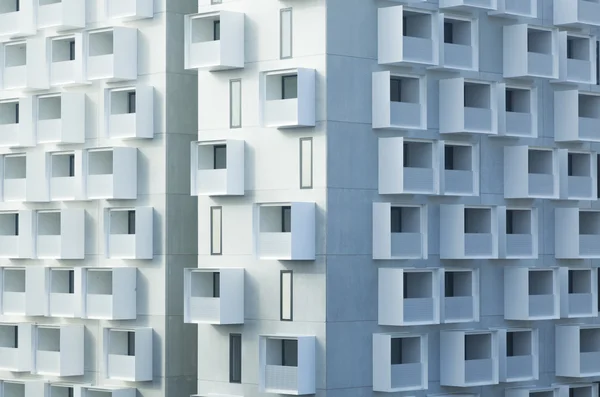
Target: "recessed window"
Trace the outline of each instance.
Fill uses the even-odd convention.
[[[487,208],[464,208],[464,234],[482,234],[491,233],[491,209]]]
[[[213,145],[213,169],[217,170],[218,169],[227,169],[227,150],[226,145]]]
[[[110,235],[136,235],[136,210],[112,210],[108,213],[110,214]]]
[[[588,38],[573,36],[567,36],[567,46],[566,50],[567,54],[567,59],[570,59],[586,61],[590,61],[590,42]]]
[[[229,353],[229,365],[230,383],[241,383],[241,375],[242,369],[241,362],[242,354],[241,350],[242,342],[242,338],[241,334],[230,334]]]
[[[5,58],[4,62],[6,67],[14,67],[25,66],[27,57],[26,54],[26,43],[18,43],[18,44],[5,45]]]
[[[420,207],[396,207],[394,206],[390,208],[391,226],[391,233],[420,233]]]
[[[467,297],[472,296],[472,273],[467,271],[446,271],[444,275],[444,297],[450,298],[457,297]]]
[[[51,166],[52,178],[73,177],[75,176],[75,155],[72,153],[56,153],[51,155]]]
[[[531,105],[530,100],[531,91],[527,89],[513,88],[506,88],[505,93],[505,107],[506,112],[519,113],[530,113],[531,109]]]
[[[445,145],[444,150],[444,164],[445,170],[449,170],[472,171],[472,151],[470,146],[454,145]]]
[[[18,326],[2,324],[0,327],[0,348],[8,348],[17,349],[19,346],[18,330]]]
[[[280,12],[280,58],[283,59],[292,57],[292,8],[282,9]]]
[[[280,321],[292,321],[293,317],[293,275],[292,271],[285,270],[280,272]]]
[[[527,48],[528,52],[534,53],[545,54],[552,54],[552,34],[550,31],[534,29],[528,29],[527,36]]]
[[[464,345],[465,345],[465,361],[487,359],[491,358],[492,348],[492,334],[474,334],[470,335],[468,333],[465,337]]]
[[[211,233],[211,255],[222,255],[222,207],[211,207],[210,219]]]
[[[281,361],[283,366],[296,367],[298,366],[298,341],[296,340],[283,339],[282,342],[282,350],[281,348],[282,357]]]
[[[282,206],[281,209],[281,217],[282,221],[281,230],[284,233],[291,233],[291,206]]]
[[[220,272],[213,272],[212,275],[212,279],[213,289],[212,287],[213,294],[213,298],[219,298],[220,296]]]
[[[220,39],[220,20],[217,20],[213,21],[213,41],[219,41]]]
[[[298,85],[298,78],[297,73],[293,75],[285,75],[281,77],[282,81],[282,99],[296,99],[298,96],[297,83]]]
[[[136,113],[136,92],[134,91],[127,93],[128,113],[131,114]]]
[[[589,177],[591,172],[590,167],[591,169],[591,158],[589,154],[583,153],[568,153],[568,176],[574,176]]]
[[[19,236],[19,213],[0,213],[0,236]]]
[[[576,270],[570,269],[568,272],[568,294],[586,294],[591,293],[591,272],[587,270]]]
[[[74,294],[75,290],[74,275],[74,270],[70,269],[51,269],[51,293],[66,294]]]
[[[242,123],[241,119],[242,115],[241,102],[241,94],[242,84],[240,79],[230,80],[230,128],[240,128]]]
[[[421,362],[421,345],[419,337],[405,337],[403,338],[391,338],[391,349],[390,353],[391,365],[414,364]]]
[[[9,102],[0,102],[0,125],[19,124],[19,101],[11,101]]]
[[[472,22],[458,19],[454,19],[444,18],[444,43],[449,44],[465,45],[467,46],[471,45],[471,23]]]
[[[515,234],[531,234],[531,211],[527,210],[516,210],[512,209],[506,211],[506,234],[510,235]]]
[[[313,186],[313,142],[312,138],[300,138],[300,189],[311,189]]]
[[[73,61],[76,57],[75,48],[75,39],[72,37],[66,38],[60,37],[62,38],[57,38],[51,41],[52,61],[53,63]]]

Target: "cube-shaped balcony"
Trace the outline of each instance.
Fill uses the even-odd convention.
[[[136,388],[109,386],[81,386],[81,397],[135,397],[137,394],[137,390]]]
[[[498,115],[497,84],[488,82],[469,80],[460,77],[456,78],[443,79],[439,81],[439,103],[440,133],[449,134],[449,133],[460,134],[468,133],[473,134],[483,134],[496,135],[498,131]]]
[[[2,294],[0,299],[1,307],[0,314],[7,315],[15,315],[24,316],[26,313],[26,268],[10,267],[2,267],[0,270],[1,292]]]
[[[599,387],[598,383],[575,383],[567,385],[560,385],[560,397],[567,396],[567,395],[575,397],[590,397],[597,396]]]
[[[499,384],[499,367],[498,336],[497,331],[475,330],[464,331],[458,330],[440,331],[440,382],[441,386],[470,387]]]
[[[67,201],[80,200],[84,199],[82,152],[80,151],[70,151],[66,152],[53,152],[47,153],[47,157],[50,180],[50,201]]]
[[[561,317],[566,318],[598,317],[598,289],[597,268],[592,268],[578,269],[562,267],[559,269],[561,292],[560,290],[561,313]]]
[[[441,296],[440,300],[441,318],[441,323],[451,323],[474,322],[479,321],[479,275],[478,270],[453,268],[445,269],[440,276],[441,284]]]
[[[534,259],[538,258],[538,217],[536,208],[522,208],[508,208],[504,211],[499,211],[499,217],[503,217],[504,227],[500,227],[499,234],[499,257],[506,259]]]
[[[257,256],[261,259],[290,260],[315,260],[316,231],[315,227],[316,207],[315,202],[292,202],[284,204],[259,204],[258,209],[258,239]]]
[[[229,139],[221,141],[200,141],[191,143],[191,193],[195,196],[233,196],[244,195],[245,191],[245,141]]]
[[[131,329],[121,328],[104,328],[104,367],[106,370],[106,376],[108,379],[134,382],[149,381],[153,380],[153,328],[140,327]]]
[[[85,143],[86,120],[85,116],[86,110],[86,95],[82,93],[62,92],[64,93],[39,96],[37,98],[37,124],[36,128],[37,134],[37,142],[42,143],[75,144]]]
[[[21,41],[7,42],[2,46],[3,60],[2,68],[3,86],[4,90],[19,90],[23,91],[40,90],[44,90],[49,88],[49,81],[48,66],[46,56],[47,43],[45,37],[36,37]]]
[[[407,75],[392,75],[389,71],[373,72],[372,79],[372,124],[375,129],[394,129],[423,130],[427,128],[427,85],[425,76]]]
[[[57,30],[78,29],[85,28],[86,22],[86,3],[79,0],[39,0],[37,8],[37,24],[39,29],[50,28],[56,28]]]
[[[494,16],[499,16],[513,19],[526,18],[530,18],[534,19],[537,18],[538,4],[538,0],[497,0],[497,11],[489,11],[488,14]]]
[[[316,370],[315,365],[316,341],[314,336],[282,335],[259,335],[259,392],[264,393],[271,393],[289,395],[301,395],[314,394],[316,390],[315,385]]]
[[[564,83],[587,84],[596,84],[596,58],[595,54],[596,38],[589,35],[572,33],[570,32],[562,31],[558,33],[559,45],[559,80]]]
[[[33,373],[46,376],[82,376],[84,373],[84,326],[80,324],[61,324],[59,325],[36,325],[34,335],[34,353],[35,369]]]
[[[27,147],[35,145],[34,130],[32,123],[33,115],[32,102],[31,98],[22,98],[20,99],[13,99],[0,102],[0,146],[13,148],[20,147]]]
[[[559,162],[558,151],[554,149],[541,148],[526,146],[505,146],[504,151],[504,197],[508,199],[526,199],[530,198],[555,199],[559,198]]]
[[[373,259],[382,259],[386,260],[395,259],[426,259],[428,255],[427,212],[427,207],[423,206],[419,206],[399,205],[387,203],[373,203]]]
[[[54,267],[52,268],[47,268],[47,295],[48,309],[47,316],[51,317],[74,318],[81,316],[81,300],[82,296],[81,291],[82,287],[81,276],[81,268],[62,268]]]
[[[115,20],[130,21],[151,18],[154,16],[153,0],[108,0],[106,6],[107,16]]]
[[[537,329],[508,329],[499,331],[500,351],[500,382],[516,382],[537,380],[539,377],[539,337]]]
[[[505,389],[505,397],[560,397],[564,395],[561,392],[562,386],[554,385],[549,388],[533,388],[529,387],[509,388]]]
[[[185,68],[212,71],[237,69],[244,68],[245,59],[244,13],[221,10],[216,12],[204,13],[185,16]]]
[[[21,42],[9,43],[5,43],[3,46],[3,88],[6,89],[24,89],[27,85],[27,45],[25,41],[19,41]]]
[[[105,253],[107,258],[128,259],[153,259],[153,207],[135,207],[133,208],[110,208],[105,211],[106,249]]]
[[[556,376],[572,377],[576,378],[593,377],[600,375],[600,326],[596,325],[583,325],[572,324],[568,325],[555,325],[555,360]]]
[[[43,397],[58,397],[81,396],[81,384],[74,384],[54,382],[38,382],[43,390]],[[42,396],[42,394],[39,395]]]
[[[555,208],[554,212],[555,218],[555,257],[558,259],[575,259],[600,258],[600,212],[593,210],[587,210],[576,208]]]
[[[496,207],[470,207],[460,204],[440,205],[440,255],[442,259],[491,259],[498,258],[498,224]]]
[[[24,2],[9,0],[0,2],[0,36],[11,38],[33,35],[36,33],[33,4],[32,2]]]
[[[402,5],[390,7],[382,7],[378,9],[378,64],[383,65],[439,65],[439,40],[437,15],[429,11],[420,9],[412,9]]]
[[[33,258],[33,232],[32,211],[28,210],[20,210],[22,211],[4,212],[0,212],[0,258],[21,259]]]
[[[560,199],[565,200],[597,200],[597,157],[596,153],[571,151],[566,149],[559,149],[558,154],[559,158],[560,188]]]
[[[431,324],[438,324],[440,319],[438,271],[431,269],[407,269],[379,268],[378,295],[378,325],[405,326]]]
[[[85,71],[83,59],[84,57],[83,36],[80,32],[71,35],[54,37],[49,39],[49,48],[48,61],[50,64],[50,86],[72,86],[85,84]]]
[[[102,199],[137,199],[137,148],[133,147],[114,147],[112,148],[90,149],[86,151],[87,163],[86,194],[87,199],[93,200]]]
[[[481,10],[497,10],[497,0],[439,0],[440,8],[471,12],[475,12]]]
[[[37,212],[36,243],[36,256],[40,259],[84,259],[85,255],[85,210],[80,208],[67,208],[59,210],[46,210]]]
[[[316,107],[315,96],[315,69],[298,68],[290,70],[268,72],[263,75],[264,81],[264,90],[262,108],[262,124],[266,127],[280,128],[315,127],[315,111]]]
[[[439,181],[440,185],[440,194],[447,196],[479,196],[479,146],[476,144],[471,144],[459,142],[450,142],[446,141],[440,143],[439,150],[442,152],[438,155],[441,160]]]
[[[554,13],[554,19],[553,24],[559,26],[565,26],[583,28],[600,26],[600,2],[597,0],[555,0],[553,9]]]
[[[558,319],[560,315],[560,294],[559,273],[558,268],[537,268],[515,267],[504,267],[504,318],[507,320],[521,320],[525,321]]]
[[[588,141],[595,142],[600,142],[600,95],[590,92],[584,92],[572,87],[571,89],[554,90],[554,138],[556,142]]]
[[[2,393],[2,396],[19,397],[23,397],[38,396],[40,385],[44,385],[43,381],[29,380],[12,379],[10,380],[0,380],[0,393]]]
[[[525,24],[516,24],[503,26],[503,74],[504,78],[536,78],[557,79],[559,76],[559,54],[558,31],[556,28],[550,28],[536,27]]]
[[[512,137],[535,138],[538,136],[538,93],[537,88],[524,86],[508,86],[504,84],[498,84],[499,100],[499,122],[498,131],[500,136]]]
[[[154,136],[154,88],[151,86],[144,86],[140,85],[135,87],[112,89],[105,90],[105,121],[107,128],[106,134],[109,138],[120,139],[145,138],[152,139]]]
[[[10,323],[0,322],[0,371],[21,372],[30,372],[32,368],[32,324],[28,323]]]
[[[137,318],[137,295],[136,291],[137,283],[137,269],[133,267],[116,267],[112,268],[83,268],[83,310],[82,317],[89,319],[106,320],[132,320]]]
[[[373,334],[373,390],[380,392],[395,392],[417,390],[426,390],[428,386],[428,335],[398,334]]]
[[[479,71],[479,36],[478,19],[465,16],[457,16],[445,14],[439,14],[439,48],[440,52],[439,59],[439,66],[433,66],[434,69],[462,70]]]
[[[184,269],[184,322],[189,323],[220,324],[244,324],[244,268],[224,268],[216,269]]]
[[[27,160],[25,154],[16,154],[14,155],[7,155],[3,156],[4,170],[2,191],[3,193],[3,198],[5,202],[22,202],[26,200],[27,184],[26,173],[27,175]]]
[[[134,80],[137,78],[138,69],[137,60],[137,38],[138,32],[136,28],[122,27],[114,27],[109,29],[91,31],[87,33],[87,78],[90,80],[106,80],[111,81]]]

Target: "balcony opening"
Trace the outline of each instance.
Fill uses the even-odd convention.
[[[135,218],[136,220],[135,210],[112,210],[109,212],[110,216],[110,235],[133,235],[136,233],[135,226]]]
[[[0,236],[19,236],[19,213],[0,213]]]
[[[568,153],[568,176],[591,177],[591,155],[587,153]]]
[[[51,289],[51,293],[68,294],[74,294],[75,283],[74,276],[74,269],[56,269],[50,269]]]
[[[469,46],[471,45],[471,22],[463,20],[447,18],[444,18],[444,43],[449,44],[453,44]]]
[[[579,211],[579,235],[600,235],[600,212],[592,211]]]
[[[97,151],[90,151],[88,161],[89,175],[113,175],[113,150],[99,150]]]
[[[125,89],[127,90],[110,91],[110,97],[111,115],[132,114],[136,114],[136,93],[135,89]]]
[[[528,174],[542,174],[553,175],[553,153],[551,150],[547,150],[529,149],[528,154]]]
[[[5,45],[5,67],[9,68],[10,67],[17,67],[26,65],[26,43],[21,43],[17,44]]]
[[[402,19],[403,27],[403,36],[408,37],[420,38],[425,39],[432,39],[432,16],[429,14],[405,11],[403,15],[403,21]]]
[[[290,74],[278,75],[266,75],[266,101],[277,100],[298,99],[298,77],[297,73],[288,73]]]
[[[26,289],[26,274],[25,269],[21,268],[13,269],[9,268],[5,268],[3,272],[3,292],[21,293],[25,293]]]
[[[506,336],[506,357],[524,356],[532,355],[532,331],[507,331]]]
[[[20,10],[20,0],[0,0],[0,14],[4,14],[21,11]]]
[[[530,53],[548,54],[552,54],[552,32],[548,31],[529,28],[527,32],[527,51]]]
[[[457,297],[469,297],[473,296],[472,285],[472,272],[466,271],[446,271],[444,275],[444,297],[448,298]]]
[[[198,170],[218,170],[227,168],[227,145],[223,144],[216,144],[214,145],[198,145],[197,150],[197,157],[198,165],[197,163]]]
[[[292,220],[291,213],[291,206],[264,206],[260,208],[260,232],[269,233],[290,233],[291,231]]]
[[[403,166],[406,168],[433,168],[433,146],[431,143],[423,142],[415,142],[405,141],[403,145]]]
[[[220,298],[220,272],[192,272],[190,281],[191,285],[191,296],[195,298]]]
[[[405,272],[403,275],[403,298],[408,299],[431,298],[433,295],[433,276],[432,272]]]
[[[75,157],[73,153],[57,153],[51,155],[51,167],[52,177],[54,178],[75,177]]]
[[[470,83],[466,82],[464,85],[464,107],[468,108],[472,108],[491,109],[491,86],[488,84]]]
[[[600,119],[600,96],[595,95],[591,95],[579,94],[578,99],[578,117]]]
[[[420,337],[395,337],[391,339],[391,365],[413,364],[421,362],[421,342]]]
[[[126,330],[111,329],[109,332],[109,355],[131,356],[135,356],[135,332]]]
[[[446,144],[444,147],[444,170],[451,170],[472,171],[472,146],[454,145],[450,145]]]
[[[549,390],[545,391],[530,391],[529,393],[529,397],[554,397],[555,395],[555,393],[553,391]]]
[[[464,208],[464,233],[469,234],[487,234],[491,233],[491,222],[492,214],[490,208]]]
[[[15,349],[19,347],[18,332],[18,326],[5,324],[0,324],[0,348],[8,348]]]
[[[578,270],[570,269],[568,272],[568,294],[589,294],[592,292],[591,279],[591,271],[587,270]]]
[[[527,89],[510,88],[506,88],[505,94],[506,112],[519,113],[531,113],[531,91]]]
[[[580,353],[600,352],[600,328],[581,328],[580,331]]]
[[[89,34],[89,57],[111,55],[114,53],[113,42],[114,44],[114,35],[113,31],[104,31],[100,32],[93,32]]]
[[[547,295],[554,295],[554,274],[552,270],[535,270],[533,271],[529,271],[528,282],[529,296]]]
[[[37,351],[56,352],[60,352],[60,328],[50,327],[45,327],[39,326],[37,334]]]
[[[7,381],[3,381],[3,391],[5,396],[10,397],[25,397],[25,384],[23,383],[11,382]]]
[[[0,125],[4,125],[17,124],[19,123],[19,101],[12,101],[10,102],[0,102]]]
[[[593,390],[592,386],[570,386],[569,389],[569,397],[593,397]]]
[[[590,39],[586,38],[574,36],[567,36],[567,46],[566,50],[567,54],[567,59],[571,59],[585,61],[590,61]]]
[[[298,366],[298,341],[294,339],[267,339],[266,358],[266,364],[273,366],[296,367]]]
[[[50,397],[73,397],[74,395],[74,388],[70,386],[62,385],[51,385],[50,388]]]
[[[113,274],[111,270],[95,269],[89,269],[87,272],[87,293],[93,295],[113,295]]]
[[[492,359],[492,334],[466,334],[464,343],[465,349],[465,361],[474,360]]]
[[[42,6],[55,4],[59,4],[62,3],[62,0],[39,0],[39,5]]]
[[[191,19],[191,42],[195,44],[195,43],[199,43],[215,41],[220,41],[221,33],[221,28],[220,15],[215,16],[198,18]]]
[[[51,53],[52,57],[51,62],[54,63],[71,61],[75,60],[75,40],[74,36],[69,38],[65,38],[55,39],[51,41]]]
[[[506,210],[506,234],[512,235],[514,234],[518,235],[531,234],[531,210],[516,210]]]
[[[38,212],[38,235],[43,236],[60,236],[61,232],[61,216],[59,211],[54,211],[50,212]]]
[[[60,120],[61,118],[62,101],[60,95],[56,95],[52,96],[46,96],[38,98],[38,120]]]
[[[390,207],[391,219],[391,233],[420,233],[421,225],[421,220],[420,207]]]
[[[414,78],[397,76],[392,76],[390,79],[390,102],[396,102],[420,104],[420,82],[418,78]]]

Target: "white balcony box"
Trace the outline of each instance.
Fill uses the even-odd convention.
[[[432,195],[438,193],[439,179],[439,168],[436,144],[432,141],[420,140],[409,140],[402,137],[390,137],[388,138],[379,138],[378,175],[378,186],[379,194],[421,194]]]
[[[454,268],[443,269],[440,276],[441,286],[440,300],[441,318],[442,323],[479,322],[479,270]]]
[[[522,321],[559,319],[560,297],[560,289],[558,268],[537,268],[515,267],[504,267],[504,318],[507,320],[524,320]]]
[[[427,128],[427,85],[425,76],[407,75],[392,75],[389,71],[373,72],[372,79],[372,124],[375,129],[411,129],[423,130]]]
[[[37,379],[29,379],[25,380],[19,379],[7,379],[3,380],[0,380],[0,396],[5,397],[47,397],[45,390],[48,384],[45,380]],[[58,397],[64,397],[59,395]]]
[[[565,397],[569,396],[576,397],[590,397],[597,396],[599,387],[598,383],[575,383],[567,385],[559,385],[560,394],[558,395],[561,397]]]
[[[36,325],[34,337],[34,346],[35,374],[50,376],[80,376],[84,374],[84,326],[80,324],[62,324],[58,325]]]
[[[600,142],[600,95],[590,92],[583,92],[573,88],[571,89],[558,89],[554,91],[554,138],[556,142],[587,141],[596,142]]]
[[[153,259],[153,207],[134,207],[132,208],[112,208],[106,209],[105,214],[106,258],[132,259]]]
[[[442,259],[491,259],[498,258],[498,230],[497,207],[471,207],[460,204],[440,205],[440,255]]]
[[[243,13],[221,10],[222,11],[190,15],[185,15],[185,68],[212,71],[227,70],[243,68],[245,63],[245,50],[244,21],[245,17]]]
[[[39,0],[37,11],[37,23],[39,29],[50,28],[55,28],[59,30],[76,29],[80,29],[85,28],[86,22],[86,11],[85,2],[78,0]]]
[[[63,36],[53,37],[49,39],[48,52],[47,58],[50,66],[50,86],[72,86],[85,84],[84,51],[84,41],[83,34],[79,33],[75,33],[67,36]]]
[[[583,28],[592,26],[600,26],[600,3],[596,0],[556,0],[554,3],[554,25],[561,26],[567,26]]]
[[[26,201],[27,184],[26,173],[26,167],[27,163],[25,154],[17,154],[15,155],[7,155],[3,156],[3,184],[2,188],[3,194],[3,198],[5,202],[22,202]]]
[[[592,268],[578,269],[562,267],[559,270],[560,277],[561,317],[565,318],[573,318],[594,317],[598,317],[598,291],[597,268]]]
[[[443,386],[470,387],[499,384],[499,368],[498,335],[496,330],[453,330],[440,332],[440,383]]]
[[[597,200],[597,157],[596,153],[586,152],[580,152],[564,149],[558,149],[559,160],[560,199],[565,200]]]
[[[37,98],[37,129],[37,141],[40,143],[52,143],[67,144],[84,143],[86,130],[85,117],[86,107],[85,105],[86,97],[84,93],[77,93],[65,92],[60,94],[54,94],[39,96]]]
[[[106,13],[108,17],[116,20],[131,21],[149,18],[153,18],[154,14],[153,0],[108,0],[106,3]]]
[[[537,88],[533,87],[500,84],[498,85],[499,103],[499,111],[498,132],[500,136],[512,137],[535,138],[538,136],[538,93]]]
[[[499,257],[505,259],[534,259],[538,258],[538,242],[539,238],[538,231],[538,217],[537,208],[527,208],[523,207],[509,208],[499,207],[498,211],[499,221]]]
[[[515,19],[524,18],[537,18],[538,0],[497,0],[497,11],[489,11],[488,14],[494,16],[498,16]]]
[[[479,145],[459,142],[450,142],[446,141],[439,144],[440,172],[440,194],[447,196],[479,196]]]
[[[433,66],[434,69],[462,70],[479,71],[479,30],[478,19],[473,17],[444,14],[439,14],[438,18],[439,30],[439,66]]]
[[[32,211],[28,210],[10,212],[0,212],[0,258],[22,259],[33,258],[33,221]]]
[[[200,141],[191,143],[191,193],[195,196],[235,196],[244,195],[245,191],[245,141],[229,139],[221,141]]]
[[[121,139],[144,138],[152,139],[154,135],[154,88],[151,86],[144,86],[140,85],[135,87],[112,89],[105,90],[105,122],[107,126],[107,136],[110,138]]]
[[[33,102],[31,97],[2,101],[0,103],[0,146],[13,148],[34,146],[35,142],[33,120]]]
[[[240,268],[212,269],[184,269],[184,322],[189,323],[220,324],[244,324],[244,269]]]
[[[315,367],[316,341],[314,336],[282,335],[259,335],[259,392],[264,393],[271,393],[289,395],[300,395],[315,394],[315,380],[316,369]]]
[[[0,36],[11,38],[33,35],[37,32],[36,31],[34,16],[33,3],[31,2],[18,2],[8,0],[10,1],[3,1],[0,5]]]
[[[81,389],[81,397],[135,397],[137,394],[137,389],[135,388],[122,387],[98,386],[82,386]]]
[[[153,328],[140,327],[128,329],[122,328],[104,328],[104,366],[107,379],[127,381],[131,382],[150,381],[153,379]]]
[[[102,199],[137,199],[137,148],[133,147],[112,147],[114,148],[91,149],[87,150],[87,169],[86,192],[87,198],[91,200]]]
[[[37,212],[36,243],[36,248],[37,258],[42,259],[84,259],[85,255],[85,210],[80,208],[66,208],[59,210],[46,210]]]
[[[555,325],[555,360],[556,376],[572,377],[579,378],[600,376],[600,326],[596,325],[585,325],[572,324],[568,325]]]
[[[15,89],[20,90],[48,89],[48,77],[45,71],[46,65],[45,41],[41,38],[34,38],[23,41],[5,43],[2,47],[3,62],[2,66],[3,88],[7,90]]]
[[[109,29],[91,31],[87,33],[87,78],[90,80],[105,80],[112,81],[133,80],[137,78],[138,69],[137,62],[137,38],[138,32],[136,28],[120,27],[114,27]]]
[[[21,372],[30,372],[32,368],[32,353],[31,348],[33,340],[32,335],[32,324],[28,323],[6,323],[2,322],[0,325],[0,371]]]
[[[564,387],[558,386],[553,386],[549,388],[533,388],[529,387],[509,388],[505,389],[505,397],[562,397],[561,390]]]
[[[259,204],[258,209],[258,227],[257,256],[261,259],[292,260],[314,260],[316,240],[315,229],[316,206],[314,202],[293,202],[284,204]]]
[[[81,397],[81,384],[73,384],[53,382],[43,382],[44,389],[43,394],[38,394],[39,396],[44,397]]]
[[[423,206],[418,206],[398,205],[387,203],[373,203],[373,259],[426,259],[428,254],[427,211],[427,207]]]
[[[558,259],[575,259],[600,258],[600,211],[587,210],[576,208],[555,208],[554,212],[555,220],[555,257]]]
[[[566,83],[585,84],[596,84],[596,38],[593,36],[562,31],[558,33],[559,45],[559,81]]]
[[[463,11],[491,10],[497,10],[497,0],[439,0],[440,8],[444,8]]]
[[[17,315],[24,316],[26,313],[26,268],[1,267],[0,270],[0,281],[1,293],[0,301],[1,307],[0,314],[7,315]]]
[[[85,194],[83,180],[83,154],[81,150],[76,151],[62,152],[53,152],[47,153],[47,158],[50,181],[50,201],[63,201],[84,200]]]
[[[315,127],[315,111],[316,107],[315,96],[315,69],[297,68],[298,69],[268,72],[264,74],[264,88],[262,110],[263,126],[267,127],[280,128]]]
[[[440,320],[438,272],[434,269],[411,269],[379,268],[378,295],[378,325],[405,326],[431,324],[438,324]]]
[[[530,381],[539,379],[539,337],[537,329],[503,329],[498,331],[499,340],[500,362],[500,369],[499,373],[501,382],[513,382]]]
[[[503,78],[536,78],[557,79],[559,76],[559,55],[558,32],[557,28],[550,28],[536,27],[525,24],[518,24],[514,25],[508,25],[503,27]]]
[[[428,335],[398,334],[373,334],[373,390],[380,392],[393,392],[417,390],[426,390],[428,386]]]
[[[116,267],[112,268],[83,268],[83,310],[82,317],[87,319],[108,320],[131,320],[137,318],[137,300],[136,296],[137,276],[137,269],[133,267]]]
[[[47,315],[51,317],[74,318],[81,316],[82,285],[82,275],[80,268],[57,268],[47,268],[47,283],[47,298],[48,308]]]
[[[439,61],[439,40],[437,15],[429,11],[418,9],[413,9],[402,6],[382,7],[378,9],[378,64],[383,65],[437,65]]]
[[[440,133],[449,134],[447,133],[463,134],[463,133],[496,135],[498,131],[498,114],[497,85],[494,83],[463,79],[465,78],[455,78],[443,79],[439,81],[439,101]]]
[[[530,198],[555,199],[559,198],[559,164],[558,151],[554,149],[532,147],[523,145],[519,146],[505,146],[504,151],[504,197],[508,199]]]

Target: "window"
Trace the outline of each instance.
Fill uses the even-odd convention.
[[[16,213],[14,215],[14,235],[17,236],[19,235],[19,215],[20,214]]]
[[[222,255],[222,207],[211,207],[210,223],[211,231],[211,255]]]
[[[444,148],[445,166],[445,170],[453,170],[454,168],[454,147],[447,144]]]
[[[20,11],[20,0],[15,0],[15,10],[16,12]]]
[[[136,113],[136,93],[137,92],[133,91],[127,93],[127,101],[128,106],[127,113],[131,114]]]
[[[398,365],[403,363],[402,360],[402,339],[400,338],[392,338],[391,341],[391,365]]]
[[[570,153],[568,153],[568,176],[573,176],[573,165],[574,155]]]
[[[136,229],[135,225],[136,223],[136,219],[135,210],[128,210],[127,212],[128,226],[128,231],[127,229],[129,235],[133,235],[136,233]]]
[[[226,169],[227,167],[227,154],[226,145],[216,145],[214,146],[213,147],[213,167],[215,170],[222,169]]]
[[[220,39],[220,20],[215,20],[217,21],[213,21],[213,40],[215,41],[219,41]]]
[[[513,221],[514,211],[512,210],[507,210],[506,213],[506,234],[514,234],[513,227]]]
[[[217,4],[221,4],[222,2],[222,0],[211,0],[211,5]]]
[[[74,40],[70,40],[69,43],[69,60],[71,61],[75,60],[75,42]]]
[[[281,321],[293,321],[293,275],[292,271],[285,270],[280,272],[280,317]]]
[[[220,296],[220,272],[214,272],[213,274],[212,272],[213,290],[213,298],[219,298]]]
[[[444,296],[447,297],[453,297],[455,296],[454,289],[454,273],[450,272],[446,272],[444,275],[444,282],[445,292]]]
[[[240,128],[241,126],[242,109],[241,108],[241,79],[230,80],[230,128]]]
[[[74,154],[69,154],[71,155],[68,155],[69,168],[68,173],[69,171],[69,177],[74,177],[75,175],[75,158]]]
[[[403,298],[405,299],[409,299],[409,295],[408,291],[409,287],[409,275],[406,273],[404,273],[403,276]]]
[[[402,20],[403,36],[408,36],[408,23],[407,25],[408,20],[407,17],[403,16]]]
[[[504,109],[508,112],[513,112],[513,91],[508,89],[505,92],[505,105],[506,109]]]
[[[284,339],[282,342],[282,350],[281,348],[282,356],[282,366],[297,367],[298,365],[298,353],[297,355],[298,348],[298,344],[297,340]]]
[[[401,88],[402,82],[401,78],[393,77],[390,80],[390,101],[393,102],[401,102]]]
[[[131,331],[127,331],[127,355],[130,356],[135,356],[135,332]]]
[[[573,49],[574,41],[573,39],[568,37],[567,39],[567,43],[566,50],[567,59],[573,59]]]
[[[282,9],[280,12],[280,58],[283,59],[292,57],[292,8]]]
[[[283,233],[290,233],[291,231],[291,206],[284,206],[282,207],[281,208],[281,215],[282,223],[281,228]]]
[[[311,189],[313,186],[313,143],[312,138],[300,138],[300,189]]]
[[[241,383],[241,354],[242,356],[241,347],[241,334],[230,334],[229,355],[229,378],[230,383]]]
[[[390,211],[391,217],[391,233],[401,233],[402,231],[402,208],[400,207],[391,207]]]
[[[297,75],[286,75],[282,77],[282,99],[293,99],[297,98]]]
[[[68,277],[68,293],[70,294],[74,294],[74,270],[69,270],[67,271]]]
[[[453,23],[449,21],[444,21],[444,43],[454,43],[453,30]]]
[[[507,332],[506,335],[506,355],[507,357],[511,357],[515,356],[513,347],[514,343],[514,333],[512,332]]]
[[[20,106],[19,102],[16,102],[15,105],[14,110],[15,108],[15,124],[19,124],[19,114]]]
[[[596,85],[600,84],[600,42],[596,41]]]

